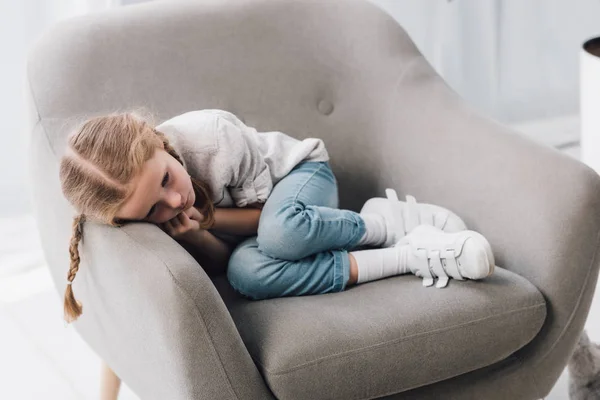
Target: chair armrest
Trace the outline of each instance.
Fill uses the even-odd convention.
[[[80,245],[82,264],[73,285],[75,297],[83,303],[83,315],[73,324],[83,338],[142,399],[268,399],[273,398],[251,358],[221,297],[203,269],[185,249],[154,225],[143,223],[131,223],[119,229],[89,222],[84,227],[84,239]]]
[[[541,367],[541,362],[553,366],[552,373],[535,377],[541,382],[555,382],[567,361],[586,320],[597,279],[600,223],[600,178],[593,170],[584,164],[546,145],[540,144],[480,114],[469,106],[451,89],[420,55],[411,62],[394,88],[388,114],[382,118],[381,135],[381,159],[386,162],[376,191],[382,194],[385,187],[397,187],[399,195],[412,194],[419,202],[443,205],[463,218],[468,228],[482,233],[491,243],[496,259],[496,264],[519,274],[534,284],[544,296],[548,305],[546,321],[537,337],[517,353],[521,359]]]

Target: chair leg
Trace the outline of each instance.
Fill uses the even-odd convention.
[[[100,400],[117,400],[121,384],[121,380],[108,365],[104,362],[102,362],[101,374],[100,395]]]

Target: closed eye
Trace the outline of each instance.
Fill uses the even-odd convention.
[[[162,188],[163,187],[168,183],[169,177],[169,173],[167,172],[165,172],[165,174],[161,183]],[[156,206],[157,205],[153,205],[149,211],[145,218],[146,219],[150,218],[155,210]]]

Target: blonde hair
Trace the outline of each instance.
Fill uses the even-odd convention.
[[[63,194],[79,213],[73,220],[72,235],[69,248],[70,262],[64,299],[64,319],[70,324],[82,314],[82,304],[73,297],[72,282],[79,268],[80,260],[78,246],[83,236],[83,223],[87,220],[93,220],[117,227],[122,226],[127,222],[116,217],[116,213],[133,192],[132,181],[141,171],[145,162],[153,157],[157,149],[163,149],[183,165],[182,159],[173,148],[164,134],[154,129],[154,116],[140,108],[126,112],[117,112],[88,119],[69,136],[66,151],[60,162],[60,181]],[[200,229],[208,229],[214,225],[214,207],[208,186],[192,177],[192,185],[196,194],[196,201],[194,205],[206,217],[200,225]]]

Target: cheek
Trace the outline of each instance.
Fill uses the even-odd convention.
[[[178,175],[177,179],[178,181],[178,185],[181,189],[181,193],[186,194],[187,194],[192,187],[191,180],[189,175],[183,167],[182,167],[180,172]]]
[[[178,167],[180,168],[178,176],[180,181],[185,182],[190,180],[190,176],[189,175],[183,166]]]

